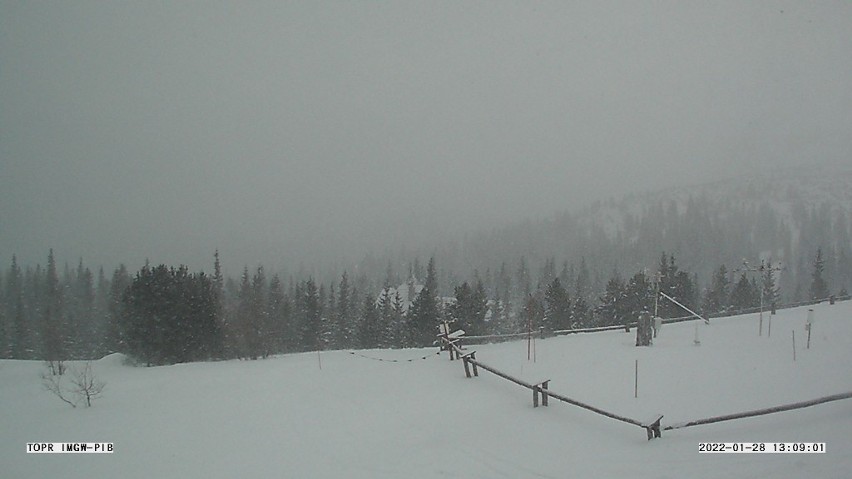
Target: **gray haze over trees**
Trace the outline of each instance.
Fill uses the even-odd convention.
[[[424,248],[424,264],[438,240],[481,228],[501,227],[526,217],[542,218],[613,196],[748,174],[765,174],[788,166],[848,164],[852,135],[852,56],[852,4],[845,2],[337,2],[0,2],[0,264],[26,268],[44,262],[51,247],[57,261],[105,266],[106,277],[123,262],[134,273],[146,263],[189,266],[189,271],[209,270],[211,253],[218,249],[230,278],[264,263],[269,278],[282,269],[326,272],[320,284],[339,284],[339,274],[348,269],[353,285],[360,274],[355,268],[368,253],[382,263],[390,250]],[[607,264],[590,255],[540,251],[523,255],[536,269],[519,288],[533,292],[538,270],[550,254],[578,269],[585,256],[600,294],[615,265],[629,281],[640,266],[632,263]],[[761,251],[731,252],[698,265],[671,245],[655,245],[641,256],[648,267],[665,249],[704,284],[722,263],[734,270],[733,255],[758,255]],[[471,271],[487,264],[496,278],[502,262],[514,276],[521,253],[458,266],[457,278],[441,278],[440,288],[477,287]],[[803,297],[816,247],[824,246],[827,275],[838,264],[825,245],[810,243],[793,259]],[[439,268],[457,267],[455,260],[438,255]],[[363,304],[366,291],[360,288],[353,304]],[[781,276],[782,296],[792,294]],[[562,292],[552,284],[553,299]]]

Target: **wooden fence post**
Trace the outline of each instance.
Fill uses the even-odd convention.
[[[475,351],[466,354],[460,357],[463,360],[466,377],[468,378],[472,377],[471,374],[471,368],[474,376],[478,376],[478,370],[477,366],[475,362]]]
[[[646,429],[646,431],[648,440],[661,437],[661,420],[664,415],[658,415],[641,425]]]
[[[539,394],[541,397],[541,405],[547,407],[548,405],[548,397],[549,397],[547,392],[549,383],[550,380],[546,380],[532,385],[533,397],[533,404],[534,408],[539,407]]]

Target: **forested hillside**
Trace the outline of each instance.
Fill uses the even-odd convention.
[[[471,335],[502,334],[541,328],[545,331],[629,323],[643,310],[651,310],[657,288],[687,307],[707,315],[760,306],[847,296],[852,280],[852,174],[848,171],[795,171],[643,194],[598,202],[579,211],[467,235],[463,241],[437,242],[428,253],[401,248],[396,254],[371,255],[358,264],[341,264],[316,275],[313,267],[294,274],[246,266],[238,278],[221,271],[218,252],[211,254],[212,274],[188,271],[187,267],[145,264],[137,269],[120,265],[111,272],[87,266],[80,258],[74,267],[46,252],[46,265],[19,265],[15,256],[0,275],[0,356],[8,358],[62,360],[100,357],[114,351],[129,353],[147,365],[233,357],[254,359],[278,353],[309,350],[423,346],[431,343],[435,326],[442,321],[454,321]],[[659,308],[661,317],[672,317],[685,312],[668,302]]]

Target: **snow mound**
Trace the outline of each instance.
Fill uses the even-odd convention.
[[[112,353],[96,361],[97,365],[110,366],[134,366],[135,364],[134,360],[128,356],[122,353]]]

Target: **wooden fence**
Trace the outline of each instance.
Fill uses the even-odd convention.
[[[475,351],[465,352],[458,344],[458,338],[452,339],[442,334],[441,338],[445,349],[449,351],[450,360],[461,359],[465,370],[466,378],[477,377],[480,368],[509,381],[532,391],[533,401],[533,407],[549,406],[549,397],[619,421],[628,424],[640,427],[646,431],[648,439],[661,437],[661,424],[662,415],[655,416],[649,421],[640,421],[624,416],[590,405],[555,392],[549,389],[550,380],[545,380],[535,383],[531,383],[512,376],[477,359]]]
[[[459,344],[463,336],[452,336],[446,333],[439,335],[443,349],[448,351],[450,360],[462,360],[466,378],[478,377],[481,369],[532,391],[533,401],[533,407],[549,406],[549,399],[552,398],[563,402],[624,423],[640,427],[645,430],[648,440],[661,437],[661,430],[672,430],[770,414],[808,407],[829,402],[852,398],[852,392],[842,393],[805,401],[755,410],[701,419],[674,424],[662,428],[661,421],[664,415],[656,415],[645,421],[641,421],[614,413],[568,397],[551,390],[549,386],[550,380],[545,380],[535,383],[528,382],[510,375],[484,363],[476,358],[476,351],[465,352]]]

